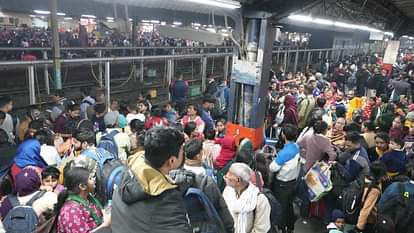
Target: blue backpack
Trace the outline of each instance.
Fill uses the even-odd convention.
[[[96,161],[97,162],[96,177],[96,196],[101,202],[105,204],[112,199],[113,192],[115,191],[118,186],[120,186],[124,173],[128,170],[126,166],[111,153],[101,148],[97,148],[94,150],[84,150],[81,154],[86,156]]]
[[[194,188],[192,187],[187,189],[184,198],[184,204],[187,211],[190,222],[191,227],[193,228],[193,232],[206,233],[225,233],[226,231],[223,223],[217,211],[214,206],[209,199],[199,188]],[[203,179],[202,183],[207,183],[207,175]]]
[[[12,208],[5,217],[3,221],[4,228],[7,233],[31,233],[36,227],[39,221],[38,217],[36,213],[32,207],[33,203],[44,195],[46,191],[41,191],[36,194],[25,204],[21,204],[15,195],[9,195],[8,198],[12,206]]]
[[[113,132],[107,133],[107,131],[103,132],[99,143],[97,146],[98,148],[102,148],[111,153],[117,158],[118,158],[118,147],[117,145],[114,137],[120,132],[116,130],[111,131]]]

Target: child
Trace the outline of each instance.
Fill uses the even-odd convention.
[[[332,221],[327,227],[328,233],[343,233],[344,228],[345,224],[345,216],[343,212],[341,210],[335,209],[332,213]]]
[[[405,173],[405,164],[407,163],[406,154],[403,150],[404,143],[403,142],[400,138],[391,138],[390,141],[389,145],[390,151],[386,152],[380,159],[386,165],[387,169],[387,175],[390,177],[394,177]]]
[[[40,188],[42,190],[54,192],[58,194],[64,190],[64,186],[60,184],[58,184],[58,180],[60,175],[60,171],[55,167],[49,166],[42,171],[42,184]]]
[[[222,119],[218,119],[216,123],[216,138],[224,138],[225,134],[226,134],[226,130],[225,125],[226,124],[225,120],[221,118]]]
[[[164,105],[163,112],[163,117],[165,117],[168,121],[169,123],[173,125],[176,124],[177,120],[177,114],[174,108],[174,106],[173,102],[168,102],[168,103]]]

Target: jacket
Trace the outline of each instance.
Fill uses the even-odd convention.
[[[301,156],[305,158],[306,162],[304,166],[305,173],[313,166],[313,164],[317,161],[323,160],[325,156],[328,155],[330,161],[334,161],[336,158],[336,154],[332,145],[330,141],[326,136],[318,134],[311,134],[313,135],[308,135],[304,137],[297,141],[297,143],[301,150]]]
[[[306,126],[307,120],[312,110],[315,106],[315,99],[310,95],[306,97],[301,101],[299,102],[298,113],[299,120],[298,124],[299,128],[303,128]]]
[[[374,224],[376,223],[377,213],[377,209],[376,205],[377,203],[380,199],[381,194],[381,190],[379,186],[373,186],[368,194],[369,188],[367,187],[364,188],[364,192],[363,196],[365,197],[363,201],[362,208],[361,208],[356,227],[361,230],[364,230],[367,223]],[[365,178],[365,183],[369,185],[370,180],[366,179]]]
[[[36,167],[43,168],[47,166],[46,162],[44,161],[40,155],[40,151],[41,147],[40,143],[37,140],[33,139],[29,139],[20,144],[20,145],[17,150],[16,155],[14,159],[15,164],[20,168],[24,168],[28,166],[34,166]]]
[[[114,193],[112,203],[112,232],[125,233],[145,232],[158,233],[191,233],[192,231],[187,220],[182,194],[178,187],[169,178],[150,166],[145,160],[143,153],[139,153],[132,156],[128,159],[128,163],[131,170],[124,177],[120,185]]]
[[[220,169],[224,167],[227,163],[235,157],[236,151],[236,143],[234,138],[230,135],[227,135],[223,138],[216,138],[215,142],[221,145],[221,149],[220,153],[216,159],[214,166]]]
[[[216,209],[226,229],[226,232],[231,233],[234,231],[234,222],[232,217],[218,187],[216,183],[213,178],[203,175],[196,175],[192,172],[184,169],[170,171],[170,175],[175,182],[179,185],[185,189],[188,187],[192,187],[199,188],[209,199]],[[206,178],[205,184],[202,181]]]

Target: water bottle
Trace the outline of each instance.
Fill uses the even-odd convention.
[[[107,215],[111,214],[112,204],[112,200],[109,200],[108,203],[104,209],[106,215],[107,213]]]

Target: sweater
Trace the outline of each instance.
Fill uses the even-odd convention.
[[[311,135],[308,135],[300,139],[297,143],[301,150],[301,156],[305,158],[306,162],[304,166],[305,173],[312,167],[315,162],[323,159],[327,155],[330,161],[334,161],[336,158],[336,154],[332,145],[330,141],[326,136],[319,134],[315,134]]]

